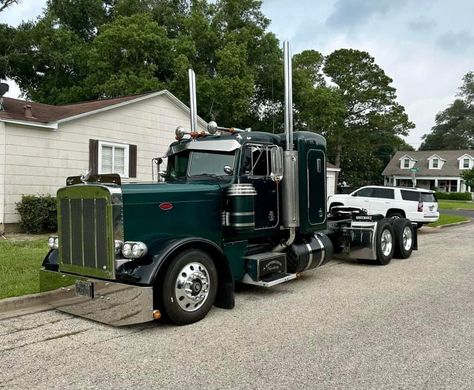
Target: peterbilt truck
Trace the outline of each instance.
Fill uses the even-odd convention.
[[[388,264],[393,256],[408,258],[417,245],[416,230],[407,219],[386,219],[381,216],[370,216],[361,209],[342,207],[326,212],[326,141],[320,134],[292,130],[291,63],[288,44],[285,42],[285,134],[275,134],[220,127],[214,122],[209,123],[207,132],[196,130],[196,115],[194,77],[190,71],[191,123],[189,134],[181,127],[176,130],[176,139],[163,157],[167,159],[166,171],[150,183],[121,183],[120,176],[111,174],[69,177],[57,194],[58,216],[58,235],[49,238],[50,251],[45,258],[40,274],[41,291],[57,290],[55,294],[49,294],[50,304],[59,310],[116,326],[145,322],[164,317],[176,324],[188,324],[201,320],[214,305],[229,309],[234,307],[234,288],[236,283],[250,284],[268,288],[297,278],[303,273],[326,263],[334,256],[366,260],[383,265]]]

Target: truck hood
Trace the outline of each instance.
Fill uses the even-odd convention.
[[[221,242],[221,209],[222,189],[219,184],[180,182],[175,183],[139,183],[122,185],[124,236],[126,241],[142,241],[146,243],[182,237],[202,237],[217,243]]]

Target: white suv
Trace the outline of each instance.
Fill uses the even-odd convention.
[[[437,200],[433,191],[418,188],[400,187],[370,186],[365,186],[349,194],[339,194],[328,197],[328,210],[335,206],[346,206],[362,208],[366,210],[370,215],[381,214],[389,218],[392,217],[407,218],[413,222],[417,222],[420,228],[424,223],[436,222],[439,218],[438,205]]]

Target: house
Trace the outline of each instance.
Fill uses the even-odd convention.
[[[400,151],[395,154],[383,171],[384,181],[385,185],[404,186],[413,186],[412,178],[416,180],[416,186],[421,188],[434,189],[444,192],[469,192],[474,191],[474,189],[466,186],[461,176],[463,170],[474,168],[474,150],[444,150],[440,151]]]
[[[337,187],[336,178],[337,172],[341,172],[341,169],[330,163],[327,163],[326,175],[327,181],[327,195],[328,197],[335,194],[336,192]]]
[[[145,94],[59,106],[42,104],[4,97],[0,112],[0,231],[13,229],[19,220],[15,203],[20,201],[23,194],[55,194],[58,188],[65,185],[66,177],[87,173],[91,168],[99,173],[114,172],[120,173],[124,181],[146,181],[152,179],[152,159],[165,153],[169,144],[173,141],[175,128],[180,125],[188,128],[189,118],[189,108],[168,91],[161,91]],[[199,117],[198,127],[203,130],[207,124]]]

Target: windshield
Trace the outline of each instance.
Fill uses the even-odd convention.
[[[229,174],[224,171],[224,167],[228,165],[233,171],[234,167],[235,152],[225,153],[219,152],[221,153],[202,151],[186,151],[181,153],[176,154],[169,157],[168,166],[168,172],[167,176],[173,178],[184,177],[188,176],[189,177],[203,175],[227,176]]]

